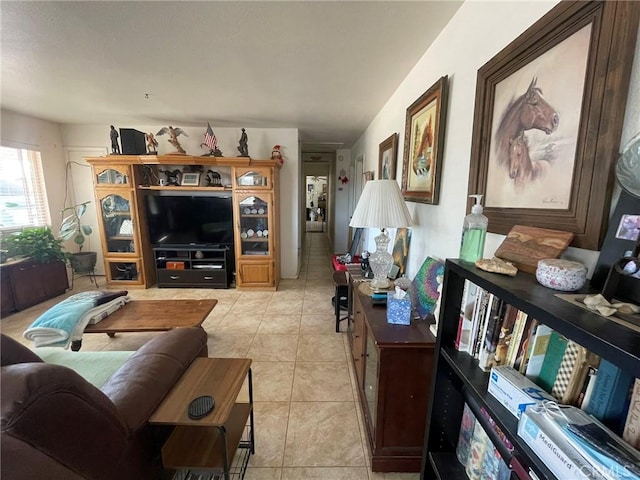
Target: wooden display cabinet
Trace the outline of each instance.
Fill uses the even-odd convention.
[[[430,402],[429,392],[431,383],[435,344],[435,340],[425,321],[415,321],[410,325],[393,325],[386,322],[386,306],[373,305],[370,296],[361,292],[359,287],[366,284],[352,281],[351,296],[353,314],[350,316],[348,332],[360,403],[363,413],[371,459],[371,467],[373,472],[416,472],[420,471],[427,408]]]
[[[270,161],[268,166],[253,166],[234,169],[234,214],[236,229],[234,236],[235,240],[236,266],[236,287],[243,289],[262,289],[277,290],[280,277],[279,254],[279,233],[277,209],[277,194],[279,164]]]

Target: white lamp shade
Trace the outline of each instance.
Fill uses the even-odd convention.
[[[396,180],[371,180],[366,183],[352,217],[349,225],[352,227],[367,228],[392,228],[407,227],[412,224],[412,219]]]

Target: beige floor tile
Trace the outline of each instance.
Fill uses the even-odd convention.
[[[286,439],[283,467],[340,466],[365,466],[364,457],[357,424],[355,402],[292,402]]]
[[[108,350],[115,351],[135,351],[157,335],[161,335],[162,332],[140,333],[133,333],[125,332],[123,333],[117,333],[113,338],[107,337],[108,341],[101,350],[108,351]],[[87,334],[83,335],[83,339],[92,335],[96,335],[102,337],[107,335],[95,333],[97,334]]]
[[[226,334],[255,334],[257,331],[262,319],[262,314],[256,315],[249,313],[236,313],[230,312],[220,321],[216,328],[215,333],[222,336]]]
[[[296,315],[286,314],[265,314],[263,317],[257,332],[259,334],[275,335],[278,334],[295,334],[299,333],[301,320],[301,315],[297,314]]]
[[[270,302],[272,294],[270,292],[269,295],[261,298],[257,298],[250,296],[245,297],[244,294],[238,299],[230,309],[228,313],[239,314],[251,314],[260,315],[265,312],[265,307]]]
[[[345,362],[304,362],[298,361],[295,365],[295,372],[293,382],[293,390],[291,396],[291,401],[354,401],[353,391]]]
[[[369,471],[369,479],[372,480],[420,480],[420,473],[389,473],[373,472]]]
[[[301,314],[302,310],[303,300],[302,298],[290,299],[292,298],[282,298],[284,299],[276,298],[272,298],[268,305],[265,313],[270,314]]]
[[[254,334],[230,334],[226,333],[222,335],[214,331],[215,332],[208,332],[208,338],[207,342],[208,348],[208,356],[210,357],[229,358],[246,357],[254,337]]]
[[[295,361],[298,342],[298,335],[261,335],[259,334],[255,336],[248,353],[247,356],[255,361]]]
[[[290,402],[291,396],[294,374],[295,362],[260,362],[256,361],[251,364],[253,380],[253,387],[254,401],[259,402]],[[248,400],[248,390],[245,382],[239,398],[242,400]]]
[[[334,314],[334,308],[331,302],[331,297],[318,298],[315,297],[311,298],[305,298],[303,303],[302,314]]]
[[[325,314],[306,314],[302,315],[300,325],[300,334],[328,334],[335,333],[335,315],[333,314],[323,313]]]
[[[254,467],[282,467],[284,449],[287,429],[290,406],[290,402],[254,402],[255,440],[255,454],[250,457],[249,466]]]
[[[298,347],[297,358],[298,361],[325,361],[329,362],[346,361],[346,353],[343,339],[341,334],[333,334],[324,335],[313,335],[301,334]]]
[[[258,468],[248,467],[246,473],[243,480],[282,480],[282,468]],[[300,477],[298,480],[302,480]]]
[[[369,478],[366,467],[298,467],[290,468],[282,468],[282,480],[368,480]]]

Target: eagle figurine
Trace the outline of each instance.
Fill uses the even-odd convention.
[[[172,144],[176,149],[178,154],[186,154],[186,152],[181,146],[177,138],[178,136],[182,134],[188,137],[188,134],[180,128],[175,128],[171,126],[167,127],[163,127],[155,136],[160,136],[165,134],[169,134],[168,142]]]

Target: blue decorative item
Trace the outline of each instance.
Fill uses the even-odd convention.
[[[444,264],[438,260],[431,257],[427,257],[414,278],[413,283],[416,297],[414,303],[420,318],[424,319],[428,315],[433,314],[439,296],[437,279],[439,275],[444,275]]]
[[[395,297],[395,292],[387,292],[387,322],[391,324],[406,325],[410,325],[411,321],[411,317],[412,303],[408,296],[401,299]]]

